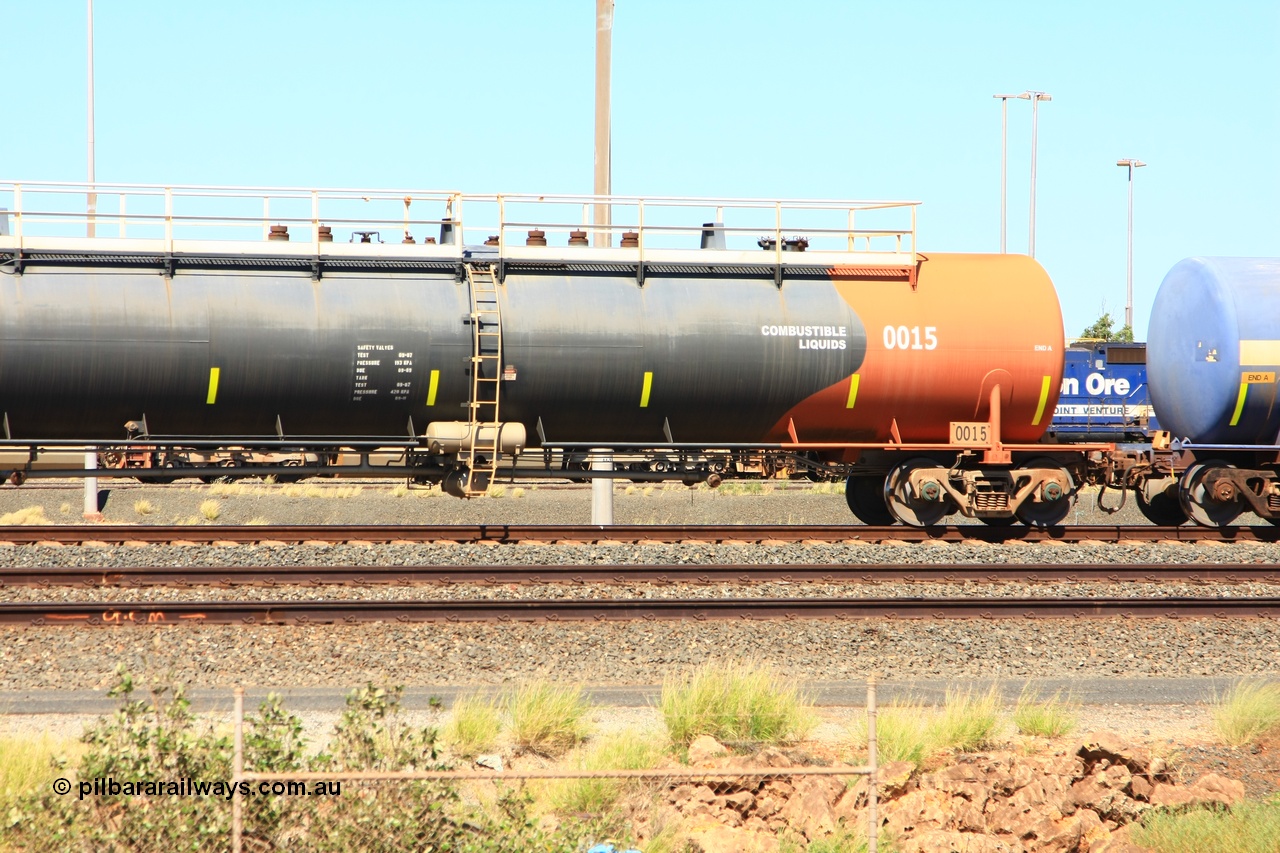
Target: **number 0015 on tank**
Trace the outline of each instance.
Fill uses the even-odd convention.
[[[986,447],[990,442],[990,426],[988,422],[950,422],[950,437],[952,445],[963,446],[975,446]]]

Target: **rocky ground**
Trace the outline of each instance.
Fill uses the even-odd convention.
[[[881,767],[878,776],[878,814],[885,833],[902,853],[1010,853],[1016,851],[1137,853],[1133,830],[1144,814],[1152,808],[1228,807],[1244,799],[1245,785],[1210,771],[1187,778],[1188,763],[1178,767],[1149,748],[1108,733],[1047,742],[1020,741],[1014,749],[959,755],[919,768],[908,762],[892,762]],[[692,781],[670,787],[665,800],[694,827],[691,836],[705,853],[777,850],[776,832],[800,832],[808,842],[830,837],[844,827],[866,827],[869,816],[868,786],[864,779],[853,783],[831,776],[780,776],[776,778]],[[737,766],[785,768],[831,764],[821,756],[804,750],[767,749],[746,757],[729,756],[713,739],[700,737],[690,748],[690,765],[723,770]]]

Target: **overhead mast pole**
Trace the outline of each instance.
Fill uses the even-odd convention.
[[[597,0],[595,120],[594,177],[594,196],[607,196],[611,194],[610,83],[611,57],[611,34],[613,22],[614,0]],[[611,211],[609,205],[596,203],[594,207],[594,246],[611,246]]]

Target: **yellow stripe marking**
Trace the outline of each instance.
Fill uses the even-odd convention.
[[[215,404],[217,395],[220,375],[220,367],[211,367],[207,396],[207,404],[211,405]]]
[[[1235,409],[1231,420],[1229,426],[1237,426],[1242,414],[1246,399],[1249,383],[1243,381],[1241,384]]]
[[[1037,409],[1032,422],[1032,426],[1037,426],[1041,422],[1046,406],[1051,384],[1051,376],[1045,375],[1042,380],[1042,385]]]
[[[653,372],[644,372],[642,391],[640,401],[640,408],[648,407],[652,384]]]
[[[860,383],[860,374],[853,374],[850,378],[850,385],[846,405],[846,409],[850,409],[854,408]]]
[[[437,395],[439,380],[439,370],[432,370],[430,374],[429,386],[426,405],[430,407],[435,405]]]

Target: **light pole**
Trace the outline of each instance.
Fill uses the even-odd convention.
[[[594,192],[597,197],[611,195],[611,137],[610,104],[611,40],[614,9],[614,0],[597,0],[595,123]],[[598,201],[594,206],[594,222],[596,226],[593,243],[597,246],[611,246],[611,207]]]
[[[1132,330],[1133,326],[1133,279],[1132,268],[1133,246],[1133,180],[1134,170],[1148,164],[1133,158],[1117,160],[1117,166],[1128,168],[1128,212],[1127,235],[1127,274],[1125,320],[1125,325]]]
[[[1043,101],[1052,101],[1052,96],[1046,93],[1037,91],[1028,91],[1019,96],[1031,99],[1033,109],[1031,159],[1030,203],[1029,226],[1029,255],[1034,258],[1035,254],[1035,215],[1036,173],[1038,110],[1038,102]]]
[[[1001,253],[1006,253],[1007,216],[1007,101],[1012,98],[1029,99],[1030,95],[1025,94],[997,94],[992,97],[1002,100],[1002,147],[1001,170],[1001,226],[1000,249]]]
[[[88,22],[87,56],[88,76],[87,100],[88,104],[87,121],[87,150],[89,191],[87,201],[87,236],[91,238],[95,236],[96,193],[94,189],[95,177],[94,134],[94,73],[93,50],[93,0],[88,0],[87,6]]]

